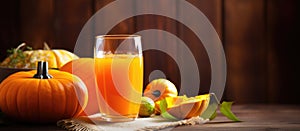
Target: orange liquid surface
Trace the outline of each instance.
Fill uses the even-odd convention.
[[[142,94],[143,78],[143,57],[135,55],[107,55],[102,58],[95,58],[95,69],[97,84],[99,91],[98,96],[99,102],[100,112],[108,116],[118,116],[120,115],[128,117],[136,117],[138,113]]]

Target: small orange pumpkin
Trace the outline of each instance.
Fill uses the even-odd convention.
[[[98,102],[97,97],[97,92],[96,94],[97,88],[96,83],[94,74],[94,59],[90,58],[78,58],[80,59],[73,60],[69,62],[60,68],[61,71],[65,71],[75,75],[79,77],[85,83],[88,90],[89,99],[86,107],[82,113],[81,112],[80,116],[85,116],[92,115],[99,112]]]
[[[155,103],[155,106],[156,114],[159,114],[160,110],[159,108],[159,104],[156,102],[163,99],[167,97],[175,97],[179,94],[178,93],[176,86],[173,83],[166,79],[160,78],[161,79],[156,79],[152,81],[147,85],[145,90],[144,91],[144,96],[151,98]]]
[[[19,121],[44,123],[55,122],[62,119],[74,117],[81,113],[83,109],[86,105],[88,97],[86,87],[84,83],[77,77],[69,73],[61,71],[55,70],[48,70],[47,62],[38,62],[38,70],[19,72],[13,74],[6,78],[0,85],[0,107],[2,111],[8,116]]]

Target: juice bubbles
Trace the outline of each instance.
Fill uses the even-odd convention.
[[[115,54],[114,54],[109,55],[104,55],[100,58],[95,58],[95,69],[97,85],[99,90],[98,93],[99,105],[100,111],[104,119],[108,121],[111,119],[120,118],[120,116],[134,119],[137,117],[139,110],[142,93],[143,79],[143,57],[140,55]]]

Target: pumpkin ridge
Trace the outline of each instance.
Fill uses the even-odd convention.
[[[19,107],[20,107],[18,103],[20,102],[18,102],[19,98],[19,97],[24,96],[19,94],[23,92],[20,92],[20,90],[23,90],[21,89],[25,87],[23,86],[19,86],[21,87],[17,88],[16,94],[14,102],[15,103],[17,108],[16,107],[17,116],[14,116],[18,118],[19,117],[23,118],[25,116],[29,114],[25,114],[24,116],[24,113],[22,117],[22,114]],[[25,82],[24,84],[26,84]],[[16,86],[18,86],[17,84]]]
[[[199,114],[202,114],[204,112],[208,105],[209,101],[209,99],[205,99],[205,101],[204,99],[202,103],[204,104],[201,104],[200,109],[201,109],[201,113]]]
[[[40,111],[40,100],[39,102],[40,92],[41,81],[39,78],[38,82],[39,80],[38,84],[39,83],[37,87],[38,88],[37,91],[38,91],[37,96],[38,100],[37,98],[37,109],[38,107],[37,112],[38,110],[37,116],[37,120],[40,121],[41,120]]]
[[[1,93],[3,92],[5,88],[3,89],[4,84],[8,83],[4,81],[1,83],[0,84],[0,96],[4,96],[2,95],[7,93]],[[0,103],[3,103],[1,102],[6,103],[5,101],[7,100],[3,98],[7,98],[5,97],[0,97]],[[1,106],[0,104],[0,109],[2,109],[3,111],[3,109],[6,105],[1,107]],[[6,90],[5,89],[5,91],[6,91]]]
[[[51,100],[51,104],[53,105],[49,106],[52,108],[48,111],[53,112],[55,111],[53,109],[55,106],[53,102],[53,95],[52,94],[53,88],[56,88],[56,86],[52,84],[51,84],[52,80],[53,80],[55,79],[51,79],[50,77],[51,81],[50,80],[46,80],[45,83],[48,85],[46,86],[50,88],[50,92],[47,93],[51,95],[48,96],[52,98],[50,98]],[[55,119],[56,118],[52,116],[54,115],[49,115],[50,116],[49,119],[53,120],[51,119]]]
[[[56,53],[59,53],[54,50],[52,50],[53,55],[54,53],[56,63],[57,65],[57,67],[61,67],[62,66],[62,62],[61,64],[59,58],[61,57]]]
[[[6,107],[5,105],[7,111],[8,110],[9,111],[10,110],[9,105],[9,100],[7,98],[9,97],[6,97],[10,94],[8,94],[9,90],[8,88],[4,88],[6,89],[5,92],[5,99]],[[11,85],[12,82],[13,84],[13,81],[8,81],[6,85],[7,87],[7,85]]]
[[[79,58],[70,52],[64,50],[58,49],[54,49],[52,50],[51,50],[55,56],[57,65],[57,67],[61,67],[65,64],[72,60],[73,59],[77,59]]]
[[[57,80],[57,85],[61,85],[62,86],[58,86],[56,87],[60,88],[60,93],[64,92],[62,93],[64,94],[63,97],[65,99],[61,99],[60,103],[61,102],[65,104],[61,104],[62,107],[61,107],[64,113],[63,112],[62,116],[64,119],[67,115],[67,105],[68,107],[67,103],[68,105],[67,93],[66,89],[64,88],[66,88],[64,84],[62,84],[64,83],[60,81],[64,79],[59,79],[55,78],[56,82]],[[57,74],[53,74],[53,76],[57,77],[58,76],[54,76]]]
[[[53,113],[54,111],[54,109],[53,109],[55,106],[53,93],[52,95],[53,91],[54,93],[53,88],[56,88],[56,86],[52,84],[51,83],[49,80],[48,82],[50,86],[51,87],[52,87],[50,91],[51,97],[51,101],[52,107],[51,105],[52,109],[51,109]]]
[[[203,104],[206,104],[204,103],[205,101],[206,100],[202,100],[200,101],[199,101],[198,105],[198,109],[197,110],[194,114],[198,116],[201,114],[202,114],[202,109],[203,111],[202,107],[203,109]]]
[[[192,108],[188,109],[190,110],[189,113],[187,113],[186,117],[189,118],[190,118],[195,115],[198,114],[199,108],[201,105],[202,101],[198,101],[194,103],[193,102]]]
[[[1,94],[5,95],[3,102],[4,104],[5,102],[5,106],[4,106],[0,109],[3,111],[4,110],[9,111],[8,103],[9,103],[7,99],[8,92],[7,94],[8,90],[9,89],[5,87],[8,85],[10,85],[8,83],[13,81],[8,80],[7,82],[6,82],[5,80],[5,84],[4,82],[2,82],[1,85],[2,89],[4,86],[4,89],[0,92],[4,92]],[[5,85],[6,86],[2,85],[2,84],[4,83]]]
[[[69,100],[65,103],[69,104],[67,103],[72,104],[73,104],[72,107],[76,107],[74,109],[70,110],[69,110],[66,112],[72,115],[70,116],[74,116],[76,113],[78,105],[78,102],[76,101],[74,102],[73,99],[67,99]],[[71,90],[72,94],[68,94],[66,95],[67,97],[68,98],[72,96],[72,95],[77,95],[75,93],[75,89],[76,87],[72,85],[70,85],[73,87],[70,87],[70,86],[65,84],[65,82],[61,82],[61,84],[63,84],[66,89],[69,90]],[[68,79],[67,81],[73,83],[73,81]],[[78,100],[77,96],[76,96],[76,100],[77,100]],[[67,91],[69,92],[71,91]]]
[[[67,100],[66,104],[72,104],[76,104],[76,106],[72,105],[72,107],[76,107],[77,109],[77,103],[75,103],[77,102],[73,103],[72,99],[68,99],[70,95],[74,95],[72,94],[66,94],[65,96],[67,97],[66,101]],[[72,111],[68,110],[67,109],[67,113],[71,114],[73,117],[74,115],[76,112],[76,110],[74,109],[70,110]],[[66,90],[71,90],[68,88],[71,88],[63,83],[65,82],[61,82],[61,84],[63,84]],[[73,86],[72,88],[74,88]],[[65,105],[67,106],[69,105]]]
[[[16,95],[17,99],[16,99],[15,103],[17,103],[17,107],[16,110],[18,111],[16,111],[19,116],[15,117],[18,118],[20,118],[22,120],[27,117],[30,116],[30,113],[26,112],[28,113],[23,112],[24,110],[30,110],[34,109],[33,107],[29,105],[28,107],[28,101],[24,104],[22,105],[23,102],[19,102],[25,100],[29,100],[32,101],[32,99],[28,99],[31,97],[28,97],[28,92],[27,94],[28,90],[32,90],[31,89],[27,89],[25,88],[29,88],[23,85],[28,85],[29,82],[30,84],[30,80],[23,80],[23,81],[21,79],[19,80],[17,81],[22,81],[22,82],[19,82],[23,84],[21,86],[19,85],[14,85],[16,86],[20,86],[19,88],[19,92],[16,93]],[[29,94],[29,95],[33,95],[34,94]],[[34,87],[33,85],[32,87]],[[22,111],[23,113],[22,115]]]
[[[35,108],[39,106],[35,105],[36,104],[34,103],[38,103],[34,101],[36,99],[32,99],[32,97],[35,97],[32,95],[38,94],[39,89],[38,91],[37,87],[39,87],[39,82],[36,82],[34,86],[31,87],[34,88],[34,91],[38,92],[34,94],[33,92],[32,94],[28,92],[30,91],[27,89],[23,90],[25,91],[24,95],[26,99],[30,99],[30,102],[32,102],[32,100],[34,104],[31,103],[29,104],[28,102],[26,105],[26,110],[30,110],[32,112],[28,113],[27,112],[28,116],[35,115],[36,110],[32,110],[35,109],[37,109]],[[37,121],[40,119],[36,118],[34,119],[31,120]],[[28,83],[29,83],[33,80],[31,79],[26,81],[28,81]],[[38,98],[39,97],[35,96],[36,97]]]
[[[68,100],[66,88],[65,86],[61,86],[64,88],[62,88],[64,93],[65,100],[64,104],[65,102],[64,107],[64,112],[63,117],[66,117],[67,113],[67,105],[68,107],[67,103],[68,105]],[[58,83],[63,84],[61,82]]]
[[[14,109],[14,107],[17,107],[16,98],[17,97],[16,94],[14,94],[12,93],[16,92],[11,90],[17,90],[19,89],[15,87],[18,87],[16,86],[15,85],[13,89],[6,89],[8,90],[6,94],[9,96],[13,96],[11,95],[13,94],[14,97],[8,97],[11,99],[6,99],[7,101],[5,102],[9,103],[13,103],[13,105],[11,104],[12,105],[7,105],[8,109],[8,111],[9,109],[11,114],[11,109],[9,108],[13,108]],[[20,113],[17,109],[18,112],[14,114],[18,114],[17,115],[12,117],[19,117],[20,115]],[[13,81],[9,82],[12,84],[13,84]],[[12,111],[14,112],[15,110]],[[7,96],[6,98],[8,98]]]
[[[48,83],[51,85],[52,88],[51,88],[52,93],[51,94],[52,94],[52,104],[54,105],[52,107],[53,109],[52,109],[55,114],[57,110],[57,112],[62,112],[60,110],[62,110],[61,107],[62,104],[61,103],[65,103],[65,101],[63,99],[59,98],[59,102],[58,103],[56,97],[60,96],[59,97],[61,97],[60,93],[61,94],[61,90],[62,88],[61,88],[58,86],[59,84],[55,84],[55,83],[59,83],[59,80],[56,79],[52,79],[51,82]],[[58,94],[58,96],[56,96],[54,94],[52,94],[53,92],[56,92]],[[64,114],[62,113],[57,115],[63,116]],[[58,110],[56,107],[60,107]],[[54,103],[54,102],[57,102],[57,103]],[[62,107],[65,108],[65,107]],[[58,105],[57,105],[58,104]]]

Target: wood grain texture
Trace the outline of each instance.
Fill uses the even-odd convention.
[[[225,10],[224,13],[225,17],[224,22],[224,34],[225,52],[227,57],[228,69],[228,76],[227,85],[226,89],[228,94],[229,100],[234,100],[241,103],[261,103],[266,102],[266,98],[267,76],[267,62],[266,53],[267,49],[266,44],[265,12],[264,13],[265,2],[260,0],[225,0],[224,6]]]
[[[155,15],[144,15],[136,17],[136,31],[143,31],[147,30],[152,29],[156,30],[156,33],[149,34],[155,38],[147,42],[142,44],[150,44],[154,47],[160,47],[166,50],[172,50],[176,52],[178,47],[174,45],[176,45],[176,41],[164,38],[162,31],[165,31],[176,36],[177,31],[176,24],[177,26],[176,20],[174,20],[165,16]],[[174,83],[179,90],[180,88],[180,75],[177,63],[175,62],[173,57],[177,56],[171,56],[165,52],[157,50],[147,50],[144,54],[145,63],[144,82],[144,88],[153,78],[150,77],[151,73],[156,73],[152,71],[159,70],[164,73],[167,79]],[[160,5],[157,7],[150,3],[144,3],[137,1],[137,4],[142,6],[136,8],[140,10],[154,10],[157,8],[163,8],[169,6],[166,10],[168,14],[176,15],[177,14],[176,10],[176,6],[170,6],[166,1],[162,1]],[[172,5],[176,5],[176,1],[173,1]],[[146,37],[148,36],[143,36]]]
[[[234,130],[243,131],[251,131],[255,130],[262,131],[270,130],[279,131],[283,130],[284,131],[288,130],[297,131],[300,129],[300,105],[262,105],[256,104],[254,105],[248,104],[245,105],[233,105],[232,110],[236,115],[238,117],[243,121],[241,122],[233,122],[229,120],[219,112],[217,112],[217,117],[213,120],[205,124],[200,125],[186,126],[182,126],[171,129],[177,131],[200,130],[211,131],[230,131]],[[55,125],[57,124],[37,125],[30,125],[14,123],[8,121],[0,117],[0,130],[18,131],[22,128],[22,131],[43,130],[48,131],[52,130],[61,131],[65,131]]]
[[[205,14],[205,15],[210,21],[219,35],[219,36],[222,40],[222,36],[223,30],[222,31],[223,25],[223,12],[222,12],[224,7],[223,6],[223,1],[225,0],[185,0],[190,3],[196,7],[203,13]]]
[[[196,130],[217,131],[232,130],[247,131],[251,131],[256,130],[260,131],[271,130],[295,130],[295,131],[300,129],[300,115],[299,117],[300,110],[300,106],[290,105],[285,106],[281,105],[239,105],[234,107],[233,105],[232,110],[236,115],[243,122],[233,122],[229,120],[225,117],[219,112],[217,114],[217,118],[203,125],[189,126],[179,127],[174,129],[175,131],[180,130]]]
[[[13,47],[17,47],[21,42],[20,38],[19,25],[20,21],[19,16],[19,2],[17,1],[8,1],[4,3],[6,4],[0,4],[0,19],[1,17],[0,24],[0,29],[1,27],[0,34],[0,46],[1,44],[0,51],[0,60],[3,60],[6,56],[7,58],[7,52],[6,54],[7,49],[9,49]]]
[[[54,42],[54,35],[55,31],[53,27],[54,15],[54,1],[52,0],[37,1],[35,0],[20,0],[20,30],[19,28],[20,34],[20,39],[35,49],[39,49],[43,48],[43,43],[46,42],[51,46]]]
[[[193,54],[198,65],[199,73],[200,77],[199,94],[201,94],[208,93],[210,88],[211,82],[211,63],[210,63],[208,54],[201,41],[189,28],[179,24],[178,27],[178,33],[180,37],[185,43],[189,48]],[[222,26],[222,1],[218,0],[187,0],[187,1],[197,8],[207,17],[209,21],[215,29],[221,40],[223,35]],[[188,15],[186,14],[180,14],[183,15]]]
[[[299,6],[300,2],[295,0],[267,0],[267,14],[268,16],[266,21],[267,23],[266,27],[267,29],[267,37],[268,53],[267,55],[268,59],[267,63],[268,69],[268,98],[271,102],[276,103],[299,103],[298,97],[300,93],[298,80],[300,71],[300,60],[298,56],[299,48],[296,44],[299,43],[300,25],[299,26],[300,20],[299,18],[300,14],[300,10]]]
[[[85,24],[93,14],[94,12],[93,6],[94,4],[94,0],[75,0],[77,1],[69,0],[56,0],[54,10],[55,19],[53,22],[53,27],[55,30],[55,42],[53,43],[53,47],[56,48],[60,48],[68,50],[73,51],[76,43],[76,41],[81,30]],[[86,43],[87,48],[93,44],[89,44],[88,45],[89,41],[86,41],[87,45]]]

